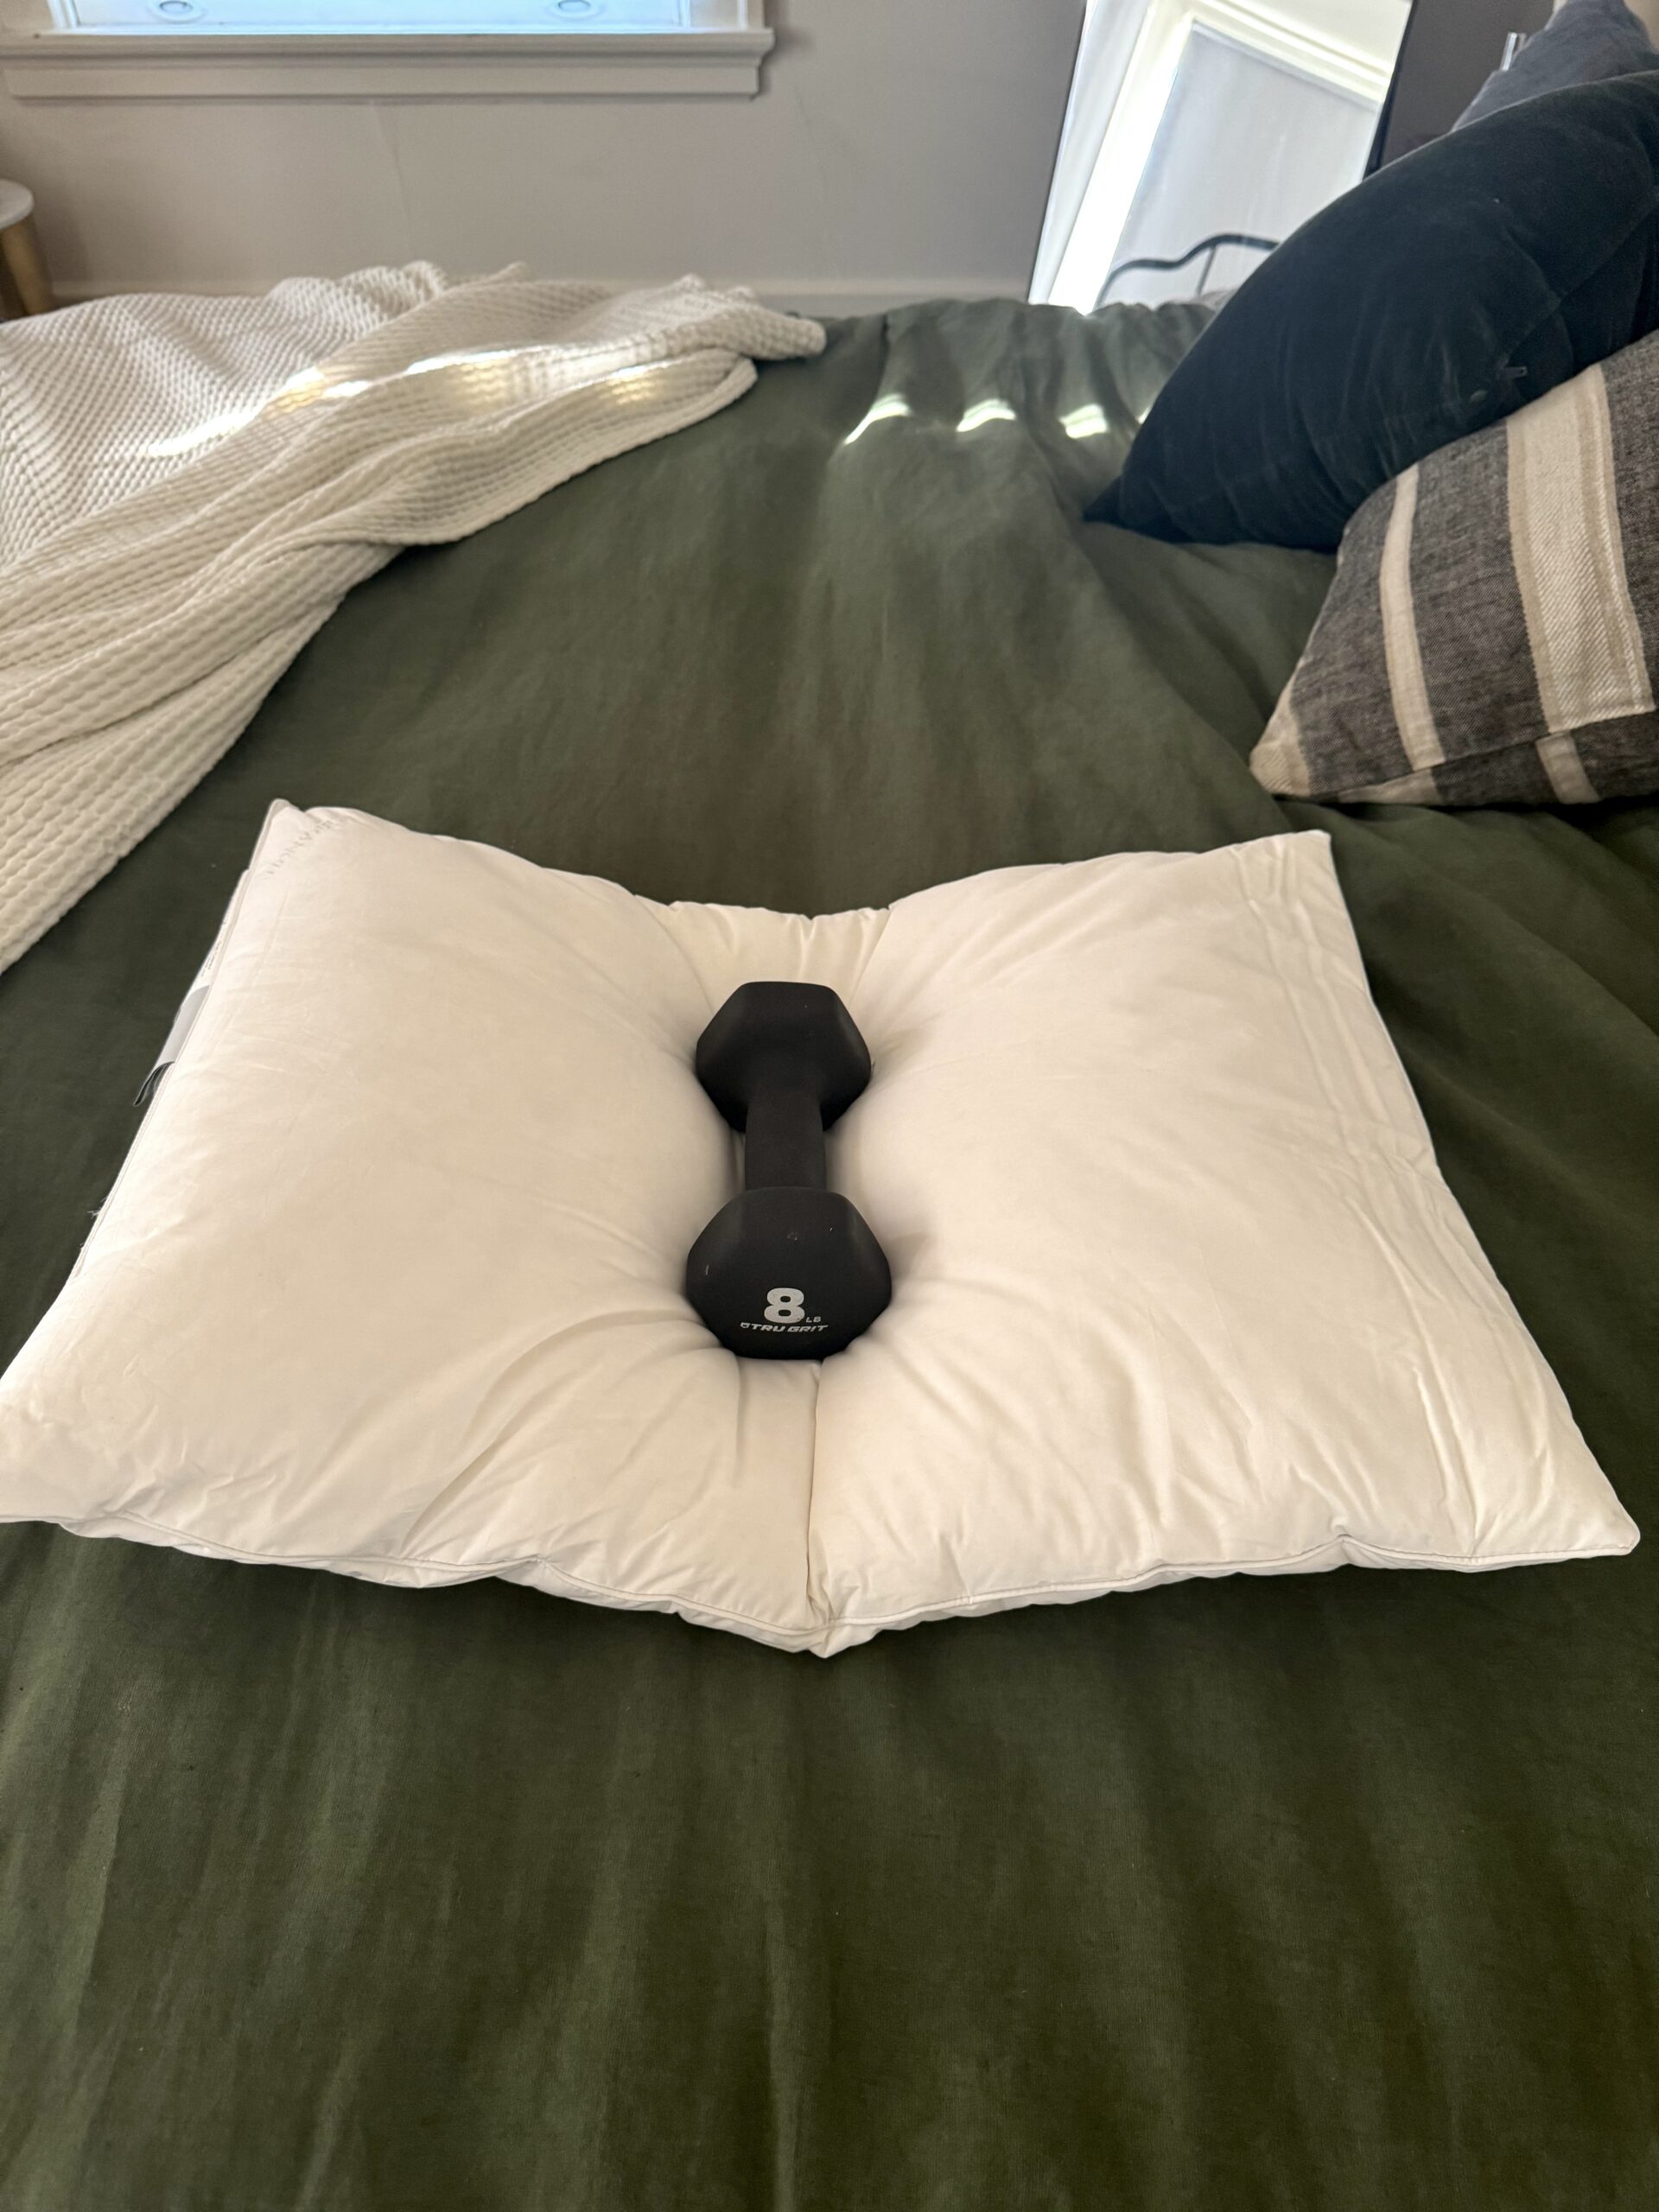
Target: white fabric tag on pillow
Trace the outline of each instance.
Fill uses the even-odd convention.
[[[1324,835],[1294,834],[1198,855],[1138,855],[985,874],[871,910],[817,918],[652,900],[477,845],[415,834],[350,810],[274,809],[206,972],[206,995],[70,1281],[0,1385],[0,1517],[423,1586],[495,1574],[569,1598],[656,1610],[827,1656],[892,1626],[1208,1575],[1377,1566],[1484,1568],[1626,1552],[1637,1535],[1580,1436],[1562,1396],[1439,1173],[1416,1102],[1371,1001]],[[738,1146],[693,1075],[696,1038],[733,988],[749,978],[807,979],[840,992],[871,1049],[874,1079],[830,1137],[831,1178],[868,1220],[893,1265],[893,1301],[866,1336],[823,1364],[741,1361],[708,1335],[683,1295],[687,1248],[738,1185]]]

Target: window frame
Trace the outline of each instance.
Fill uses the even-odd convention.
[[[685,20],[674,28],[600,29],[543,26],[485,29],[435,27],[378,29],[359,24],[238,30],[212,17],[234,0],[199,0],[210,11],[202,18],[108,28],[80,22],[73,0],[35,0],[44,18],[36,28],[0,36],[0,82],[18,100],[296,99],[753,98],[775,36],[764,22],[764,0],[683,0]]]
[[[1335,34],[1320,23],[1320,0],[1150,0],[1135,38],[1089,176],[1041,296],[1047,302],[1088,310],[1094,306],[1099,271],[1111,267],[1192,31],[1203,29],[1324,84],[1380,105],[1392,78],[1393,59]]]

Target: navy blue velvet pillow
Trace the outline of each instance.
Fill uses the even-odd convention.
[[[1566,0],[1544,27],[1529,41],[1510,69],[1493,72],[1453,128],[1459,128],[1524,100],[1572,86],[1599,82],[1659,66],[1659,57],[1645,28],[1623,0]]]
[[[1160,394],[1116,481],[1089,513],[1161,538],[1217,543],[1248,540],[1332,551],[1350,517],[1375,489],[1425,455],[1507,415],[1659,326],[1659,72],[1538,96],[1440,140],[1386,168],[1320,212],[1267,259],[1205,329]]]

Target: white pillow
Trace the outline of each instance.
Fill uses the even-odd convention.
[[[1204,1575],[1367,1565],[1480,1568],[1627,1551],[1637,1537],[1436,1169],[1424,1122],[1371,1001],[1323,835],[1286,836],[1212,852],[1004,870],[830,918],[644,900],[615,887],[343,810],[276,809],[226,922],[198,1014],[67,1287],[0,1386],[0,1514],[239,1559],[315,1566],[412,1586],[496,1574],[569,1597],[678,1613],[785,1647],[832,1654],[890,1626]],[[731,990],[749,977],[810,979],[841,993],[871,1048],[874,1080],[830,1137],[831,1176],[870,1222],[893,1263],[893,1302],[865,1337],[824,1364],[740,1361],[708,1336],[682,1294],[687,1248],[738,1185],[738,1146],[693,1076],[696,1037]]]

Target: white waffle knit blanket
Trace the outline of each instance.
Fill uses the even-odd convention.
[[[12,962],[175,805],[243,730],[276,677],[349,590],[406,544],[455,540],[486,525],[596,462],[704,418],[741,395],[754,379],[754,362],[818,353],[822,328],[693,281],[617,296],[594,285],[530,282],[518,273],[450,287],[435,270],[422,267],[282,288],[266,302],[106,302],[0,330],[0,447],[21,486],[0,550],[0,969]]]

